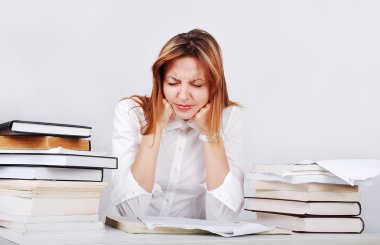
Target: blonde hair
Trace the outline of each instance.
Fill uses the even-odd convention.
[[[209,98],[211,107],[210,122],[209,128],[211,135],[219,135],[221,127],[221,120],[223,111],[226,107],[239,104],[229,100],[223,67],[221,50],[216,40],[210,34],[203,30],[195,29],[186,33],[182,33],[177,35],[172,38],[164,45],[152,67],[153,77],[153,85],[152,92],[150,97],[144,96],[139,96],[135,95],[130,98],[136,101],[143,109],[147,123],[141,133],[145,135],[151,134],[156,132],[156,125],[159,119],[160,114],[162,110],[163,90],[163,82],[166,70],[175,59],[186,56],[190,56],[198,59],[203,67],[209,88]]]

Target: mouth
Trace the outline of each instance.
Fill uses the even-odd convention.
[[[187,111],[193,108],[193,105],[186,105],[180,104],[176,104],[176,106],[179,110],[183,111]]]

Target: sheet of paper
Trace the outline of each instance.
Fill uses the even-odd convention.
[[[165,227],[185,229],[197,229],[209,231],[209,232],[220,235],[224,237],[230,237],[243,235],[252,234],[273,230],[274,228],[251,222],[241,221],[218,221],[206,220],[194,219],[171,217],[161,217],[144,216],[138,217],[149,229],[153,229],[156,227]]]
[[[355,185],[361,181],[365,181],[380,175],[380,160],[374,159],[338,159],[336,160],[330,160],[314,161],[319,165],[350,184]]]
[[[246,173],[245,178],[248,179],[260,180],[273,181],[280,181],[293,184],[314,183],[320,183],[341,184],[347,184],[346,181],[345,181],[340,178],[336,176],[322,175],[293,175],[281,176],[273,174],[254,173],[250,172],[251,173]]]

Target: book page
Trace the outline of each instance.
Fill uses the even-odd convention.
[[[150,229],[154,229],[156,227],[165,227],[185,229],[196,229],[209,231],[209,232],[220,235],[224,237],[229,237],[243,235],[259,233],[273,230],[275,227],[266,226],[259,224],[251,222],[241,221],[220,221],[206,220],[194,219],[171,217],[160,217],[145,216],[141,217],[137,217]]]

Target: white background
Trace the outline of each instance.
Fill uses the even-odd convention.
[[[313,160],[339,158],[380,158],[380,84],[380,31],[380,2],[359,0],[326,1],[322,0],[308,1],[245,1],[241,0],[227,1],[72,1],[0,1],[0,122],[17,119],[88,125],[93,127],[93,150],[110,152],[113,109],[119,98],[134,94],[150,94],[151,84],[151,66],[164,43],[174,35],[196,28],[206,29],[219,41],[223,51],[226,76],[231,99],[240,102],[248,111],[246,121],[246,163],[283,163],[308,159]],[[376,178],[374,186],[361,188],[363,213],[367,231],[379,231],[380,180]]]

